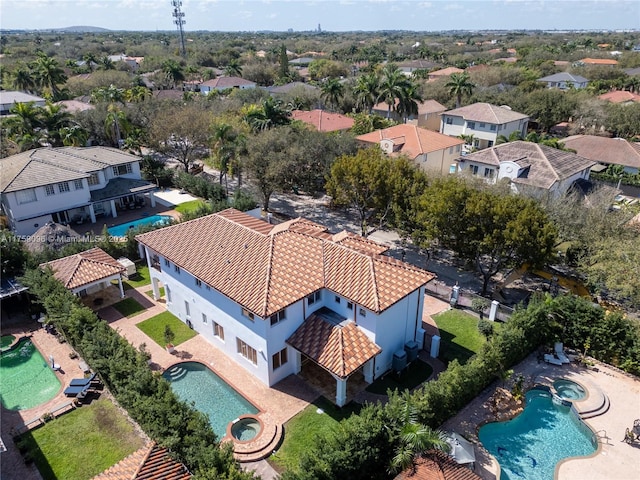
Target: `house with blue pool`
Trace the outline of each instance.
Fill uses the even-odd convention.
[[[120,150],[106,147],[62,147],[35,149],[0,159],[0,196],[2,208],[8,219],[10,228],[18,235],[30,235],[49,222],[72,225],[87,222],[96,223],[99,216],[116,218],[119,210],[141,207],[146,203],[145,194],[149,195],[151,206],[156,206],[153,191],[157,186],[142,179],[140,169],[140,158]]]
[[[154,299],[160,298],[160,285],[165,287],[167,309],[269,387],[290,375],[319,366],[336,380],[336,405],[345,405],[347,381],[355,375],[369,383],[397,365],[399,361],[422,347],[424,332],[421,326],[425,285],[435,277],[432,273],[385,255],[387,247],[346,231],[334,234],[322,225],[300,218],[274,225],[231,208],[221,212],[136,236],[144,250],[149,267]]]

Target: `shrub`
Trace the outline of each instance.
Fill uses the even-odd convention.
[[[174,182],[175,186],[184,190],[196,196],[213,201],[220,201],[227,198],[221,185],[212,182],[202,177],[195,176],[185,172],[177,172],[174,176]]]
[[[490,320],[481,319],[478,323],[478,328],[479,332],[487,338],[491,337],[493,334],[494,330],[493,326],[493,322],[489,321]]]

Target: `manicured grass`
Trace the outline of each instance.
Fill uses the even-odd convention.
[[[164,297],[165,295],[165,291],[164,287],[160,287],[159,291],[160,295],[160,297]],[[145,292],[149,297],[153,298],[153,290],[148,290],[150,291]]]
[[[145,264],[136,264],[137,273],[128,279],[123,282],[126,288],[136,288],[147,285],[151,283],[148,266]]]
[[[433,371],[432,367],[421,360],[416,359],[402,372],[399,375],[394,372],[390,372],[383,377],[376,380],[365,389],[369,392],[382,395],[386,395],[388,390],[400,390],[413,389],[427,380]]]
[[[297,471],[301,454],[317,442],[318,436],[322,431],[334,429],[342,419],[347,418],[354,413],[358,413],[361,407],[353,401],[341,409],[323,397],[320,397],[284,425],[284,440],[277,453],[269,457],[269,461],[278,471],[291,470]],[[316,413],[319,408],[323,410],[322,414]]]
[[[133,427],[109,400],[95,400],[90,405],[85,405],[48,422],[43,426],[25,433],[21,438],[27,447],[44,480],[84,480],[91,478],[105,470],[140,448],[144,446],[144,442],[136,433]]]
[[[166,311],[137,324],[137,327],[164,349],[165,345],[164,337],[165,325],[169,325],[175,334],[175,338],[173,342],[176,346],[194,337],[197,333],[168,311]]]
[[[197,199],[198,200],[194,200],[177,205],[175,208],[176,211],[182,214],[191,212],[196,210],[200,205],[204,204],[204,201]]]
[[[113,305],[114,308],[123,315],[129,318],[139,314],[146,309],[139,302],[132,298],[125,298],[125,299]]]
[[[481,347],[486,341],[484,337],[478,330],[478,318],[474,316],[457,309],[451,309],[433,317],[440,331],[441,337],[441,342],[440,358],[446,362],[456,359],[463,365],[466,361],[479,351]],[[494,322],[494,330],[499,330],[502,325],[498,322]]]

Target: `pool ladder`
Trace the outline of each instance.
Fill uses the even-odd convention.
[[[592,434],[592,440],[596,442],[598,444],[603,443],[608,444],[609,438],[606,432],[606,430],[602,429],[597,431]],[[602,441],[605,440],[604,442]]]

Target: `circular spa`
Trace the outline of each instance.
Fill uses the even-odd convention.
[[[262,430],[262,424],[260,420],[251,416],[242,416],[229,424],[227,431],[227,435],[241,442],[247,442],[252,440],[258,436]]]
[[[558,379],[553,382],[553,387],[557,395],[561,398],[566,400],[573,401],[583,400],[587,395],[586,391],[582,386],[575,382],[565,379]]]

